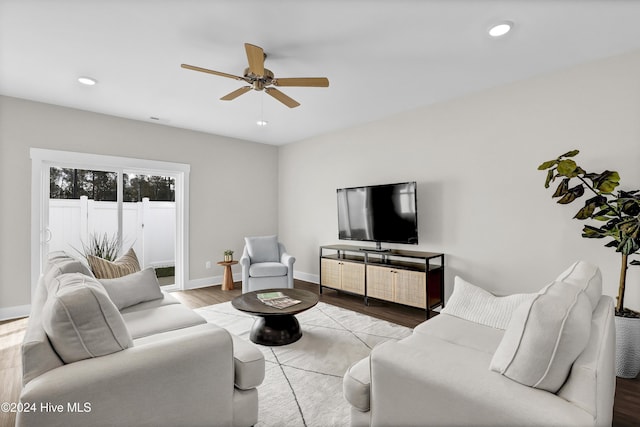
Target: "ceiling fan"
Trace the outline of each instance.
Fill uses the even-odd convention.
[[[244,70],[244,76],[239,76],[186,64],[181,64],[182,68],[188,69],[243,81],[250,85],[244,86],[219,99],[227,101],[232,100],[253,89],[259,91],[265,90],[265,92],[290,108],[294,108],[300,105],[299,103],[279,90],[270,86],[291,87],[329,87],[329,80],[325,77],[306,77],[284,78],[276,78],[271,70],[264,68],[264,63],[266,55],[261,47],[245,43],[245,48],[247,56],[249,67]]]

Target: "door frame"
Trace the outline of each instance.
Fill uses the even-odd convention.
[[[183,290],[189,281],[189,183],[190,165],[179,163],[124,157],[45,149],[30,148],[30,156],[32,161],[31,174],[31,293],[33,294],[46,260],[42,245],[47,233],[45,227],[48,223],[49,167],[54,166],[60,166],[80,169],[107,170],[117,172],[120,179],[124,170],[141,170],[153,174],[174,176],[176,180],[175,185],[176,221],[175,274],[175,282],[176,288]],[[118,193],[118,199],[122,201],[122,195]]]

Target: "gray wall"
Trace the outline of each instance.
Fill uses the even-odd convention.
[[[626,190],[640,187],[640,51],[489,90],[448,102],[282,147],[279,152],[280,190],[279,234],[297,260],[296,268],[309,280],[318,280],[318,245],[337,243],[337,225],[336,188],[407,181],[418,181],[419,245],[403,247],[447,253],[447,294],[451,293],[454,275],[458,275],[475,284],[502,294],[539,290],[577,259],[589,260],[602,266],[607,294],[616,296],[620,257],[610,248],[603,248],[604,241],[581,239],[582,222],[572,219],[580,205],[559,206],[551,200],[552,190],[544,190],[545,173],[537,170],[539,164],[574,148],[581,149],[577,162],[592,171],[618,170]],[[632,267],[628,279],[627,305],[640,309],[640,268]]]
[[[0,314],[9,307],[23,306],[30,303],[30,222],[31,164],[29,153],[30,147],[167,161],[190,164],[190,194],[189,279],[201,283],[203,278],[218,278],[223,272],[215,261],[222,260],[223,250],[229,248],[241,254],[244,235],[277,233],[278,167],[277,147],[137,121],[130,120],[8,97],[0,97],[0,237]],[[205,269],[205,261],[212,261],[213,269]],[[252,208],[259,205],[259,214]]]

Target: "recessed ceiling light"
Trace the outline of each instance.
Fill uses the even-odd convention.
[[[98,81],[90,77],[82,76],[77,79],[79,83],[84,84],[82,85],[87,85],[91,86],[96,84],[97,82]]]
[[[259,120],[255,123],[259,126],[263,127],[268,125],[268,121],[263,120]]]
[[[488,30],[490,36],[495,37],[500,37],[506,34],[511,30],[513,26],[513,22],[507,21],[505,21],[495,25]]]

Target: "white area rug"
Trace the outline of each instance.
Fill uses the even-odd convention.
[[[266,365],[265,380],[259,388],[259,427],[282,426],[349,426],[350,406],[342,395],[342,377],[350,365],[368,355],[374,346],[384,341],[401,339],[411,334],[412,329],[320,302],[317,306],[296,316],[303,331],[302,339],[292,344],[278,347],[258,346],[265,355]],[[235,309],[227,302],[195,310],[210,322],[225,328],[234,334],[248,341],[254,317]]]

